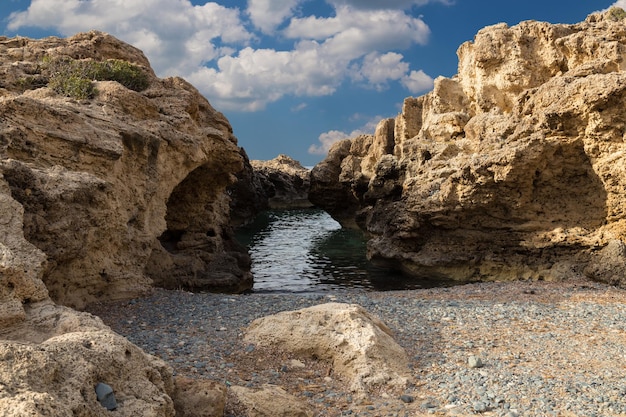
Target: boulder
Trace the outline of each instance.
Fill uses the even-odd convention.
[[[0,170],[13,198],[24,207],[24,236],[47,257],[43,280],[51,297],[59,303],[79,307],[99,299],[118,299],[139,295],[154,284],[168,288],[207,289],[241,291],[252,286],[248,254],[234,239],[230,219],[230,199],[227,190],[246,163],[227,119],[210,105],[193,86],[179,78],[158,79],[142,52],[106,34],[93,31],[64,39],[53,37],[38,40],[0,37],[0,119]],[[73,97],[52,87],[53,73],[48,69],[52,62],[60,66],[79,65],[86,66],[109,62],[113,59],[139,74],[146,83],[140,88],[123,86],[114,76],[90,82],[95,89],[90,97]]]
[[[389,328],[378,319],[356,304],[328,303],[300,310],[283,312],[255,320],[246,330],[243,340],[258,346],[281,350],[304,357],[326,361],[331,365],[332,371],[348,382],[352,391],[365,392],[375,387],[404,388],[410,379],[407,355],[403,348],[396,343]]]
[[[26,416],[107,416],[110,411],[98,400],[96,388],[100,382],[112,387],[116,402],[116,416],[146,416],[157,417],[174,416],[173,401],[168,394],[173,392],[172,369],[162,361],[145,353],[122,337],[115,334],[101,324],[103,331],[76,331],[51,337],[40,343],[1,339],[0,344],[0,381],[4,391],[0,398],[0,417]]]
[[[257,390],[239,386],[233,386],[231,390],[238,404],[244,411],[246,417],[312,417],[316,414],[301,400],[289,394],[281,387],[271,385],[267,385]]]
[[[530,21],[512,27],[502,24],[487,27],[458,49],[459,63],[458,74],[451,78],[436,78],[433,91],[421,97],[405,99],[401,113],[394,119],[381,120],[376,133],[336,143],[325,160],[312,169],[310,199],[345,226],[362,228],[369,237],[368,256],[377,262],[396,267],[412,277],[451,279],[459,281],[535,279],[558,280],[580,276],[623,285],[626,202],[626,148],[624,144],[626,93],[625,55],[626,35],[622,14],[609,12],[590,15],[584,22],[569,25]]]
[[[175,378],[174,404],[177,417],[223,417],[226,401],[226,388],[224,384],[213,381],[198,379],[193,379],[179,376]]]
[[[255,175],[260,182],[262,188],[268,199],[268,207],[271,209],[287,209],[308,208],[313,206],[308,199],[309,181],[310,171],[302,166],[301,164],[288,156],[282,154],[274,159],[267,161],[252,160],[251,165],[254,170]]]

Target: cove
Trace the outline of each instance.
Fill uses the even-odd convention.
[[[409,279],[397,271],[373,265],[366,257],[366,241],[361,232],[342,228],[326,211],[318,209],[301,209],[297,210],[279,210],[263,212],[251,223],[241,227],[236,231],[236,239],[248,248],[252,261],[252,272],[254,276],[253,292],[316,292],[350,288],[379,291],[423,288],[439,285],[431,282],[425,283]]]

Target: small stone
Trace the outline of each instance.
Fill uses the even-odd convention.
[[[486,411],[487,411],[487,406],[484,402],[480,401],[477,401],[473,403],[473,408],[475,412],[482,413]]]
[[[289,365],[293,368],[299,368],[301,369],[306,367],[306,365],[302,362],[296,359],[292,359],[291,361],[290,359]]]
[[[414,397],[410,395],[406,394],[402,394],[400,398],[404,403],[410,403],[414,402]]]
[[[95,390],[97,397],[98,402],[109,411],[113,411],[117,408],[117,404],[115,398],[112,387],[104,383],[100,382],[95,386]]]
[[[483,362],[482,361],[479,357],[473,355],[468,358],[468,366],[471,368],[480,368],[484,366]]]

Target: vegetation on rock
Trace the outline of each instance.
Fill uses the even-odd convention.
[[[46,85],[57,93],[75,99],[85,99],[92,98],[98,93],[92,81],[115,81],[128,88],[135,91],[143,91],[148,87],[149,83],[148,75],[138,66],[127,61],[116,59],[110,59],[105,61],[85,60],[77,60],[66,57],[58,58],[53,58],[46,56],[42,61],[37,74],[28,77],[24,77],[19,80],[21,86],[24,90],[38,88]]]

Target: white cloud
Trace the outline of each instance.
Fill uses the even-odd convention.
[[[612,7],[619,7],[626,10],[626,0],[617,0],[613,5],[608,8],[607,9],[607,10]]]
[[[260,29],[263,33],[270,34],[282,23],[288,18],[292,16],[294,10],[301,0],[248,0],[248,7],[247,12],[253,24]]]
[[[432,89],[434,85],[434,80],[429,76],[421,70],[417,71],[413,70],[407,75],[402,78],[401,82],[410,92],[414,94]]]
[[[185,0],[32,0],[28,10],[10,15],[7,29],[15,30],[25,27],[52,28],[65,36],[93,29],[105,31],[143,50],[158,76],[179,75],[189,80],[218,108],[225,110],[256,111],[286,96],[320,96],[333,94],[348,80],[354,80],[361,86],[383,90],[392,82],[399,82],[412,93],[432,87],[432,79],[421,71],[412,70],[398,51],[428,42],[430,31],[424,20],[401,10],[429,0],[367,0],[360,4],[357,0],[327,0],[328,4],[335,5],[335,14],[329,17],[295,17],[302,13],[298,6],[309,0],[249,0],[246,13],[211,2],[196,6]],[[262,33],[247,31],[251,23],[266,35],[285,26],[276,36],[293,41],[293,46],[284,50],[267,47],[251,47],[263,41]],[[384,8],[392,3],[397,9]],[[367,8],[354,6],[367,3]]]
[[[344,5],[349,5],[355,8],[368,9],[400,9],[405,10],[410,8],[413,6],[421,6],[430,3],[436,2],[448,5],[453,4],[455,0],[380,0],[328,0],[328,2],[337,6]]]
[[[300,103],[300,104],[293,106],[291,109],[292,112],[299,112],[307,108],[308,106],[308,104],[306,103]]]
[[[33,0],[26,11],[12,14],[9,18],[8,30],[17,30],[23,27],[34,27],[51,28],[66,36],[72,35],[78,32],[95,29],[107,32],[141,49],[148,57],[156,72],[161,75],[185,75],[189,70],[229,52],[229,48],[217,47],[213,41],[219,38],[223,44],[246,44],[253,39],[254,35],[246,31],[237,9],[225,7],[213,2],[208,2],[201,6],[192,6],[188,1],[154,0],[118,0],[100,1],[70,0]]]
[[[319,145],[314,144],[309,147],[308,153],[314,155],[326,155],[333,144],[342,140],[350,138],[352,136],[344,132],[339,131],[335,130],[331,130],[331,131],[320,134],[318,140],[322,143]]]
[[[364,57],[361,67],[356,70],[353,76],[354,80],[366,80],[368,84],[380,91],[386,88],[389,81],[402,79],[408,73],[409,67],[408,63],[402,61],[403,57],[401,54],[390,52],[382,55],[376,52],[372,52]]]
[[[337,130],[333,130],[320,134],[318,138],[320,145],[313,144],[308,148],[308,153],[314,155],[326,155],[332,146],[334,144],[342,140],[365,134],[374,134],[377,124],[384,118],[381,116],[376,116],[370,118],[363,126],[349,133]],[[362,116],[364,115],[356,114],[350,119],[357,120],[364,117]]]
[[[338,54],[347,52],[353,56],[361,56],[372,51],[380,51],[407,48],[414,44],[424,44],[428,41],[430,30],[421,18],[415,18],[401,10],[357,10],[351,7],[341,6],[336,9],[336,15],[331,17],[321,17],[311,16],[303,18],[293,18],[288,26],[284,31],[285,36],[292,38],[322,40],[327,44],[329,49],[334,51]]]

